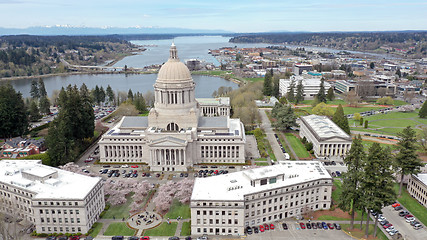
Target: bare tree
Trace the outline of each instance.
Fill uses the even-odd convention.
[[[412,100],[415,96],[415,92],[413,91],[408,91],[406,88],[405,91],[403,95],[404,100],[408,102],[411,102]]]
[[[374,82],[372,81],[362,80],[364,81],[359,81],[357,85],[357,95],[359,96],[363,99],[365,99],[370,96],[374,96],[375,94],[375,89]]]
[[[352,90],[353,91],[348,92],[346,95],[345,100],[350,106],[357,107],[360,100],[360,98],[356,93],[356,92]]]

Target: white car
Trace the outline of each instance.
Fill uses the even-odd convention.
[[[413,222],[411,221],[415,221],[415,217],[409,217],[411,218],[407,218],[406,221],[408,223]]]
[[[386,229],[387,232],[390,232],[396,229],[392,226]]]
[[[388,232],[390,236],[392,236],[399,232],[399,231],[395,229],[393,230],[389,232]]]
[[[121,168],[126,168],[130,167],[126,164],[127,165],[122,165]]]

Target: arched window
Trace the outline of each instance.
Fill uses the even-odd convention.
[[[169,123],[167,126],[167,131],[178,131],[179,129],[178,125],[177,124],[172,122],[173,123]]]

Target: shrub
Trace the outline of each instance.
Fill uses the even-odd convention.
[[[368,128],[368,120],[365,120],[364,128]]]
[[[360,126],[362,126],[364,121],[363,117],[361,117],[359,123]]]
[[[353,119],[357,121],[360,121],[361,117],[360,113],[354,113]]]
[[[302,141],[303,144],[306,144],[307,142],[307,140],[305,136],[304,136],[301,141]]]

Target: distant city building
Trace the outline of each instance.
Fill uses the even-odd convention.
[[[201,61],[197,59],[189,59],[191,60],[187,60],[186,63],[187,66],[190,71],[200,70],[202,68],[201,63]]]
[[[191,231],[193,235],[237,235],[241,236],[245,234],[244,229],[248,226],[255,226],[263,224],[276,222],[282,219],[299,216],[307,212],[331,208],[332,178],[322,164],[316,161],[283,161],[275,165],[247,170],[206,178],[196,178],[190,203],[191,213]]]
[[[293,80],[295,85],[294,92],[296,95],[297,91],[297,86],[299,83],[299,81],[301,81],[303,86],[305,99],[313,99],[315,95],[317,95],[320,89],[321,79],[319,78],[309,77],[310,75],[307,76],[310,78],[305,78],[301,76],[291,76],[290,79],[280,79],[279,82],[279,92],[281,96],[286,96],[287,93],[292,82]],[[328,92],[327,91],[331,86],[328,82],[324,81],[325,92]]]
[[[246,138],[243,123],[238,119],[230,119],[229,98],[209,99],[195,99],[195,84],[187,67],[179,60],[176,47],[172,45],[170,51],[170,58],[160,69],[154,88],[155,102],[148,116],[126,116],[113,128],[103,135],[99,142],[100,152],[100,163],[145,163],[149,165],[151,171],[186,171],[195,164],[208,163],[244,163]]]
[[[397,88],[395,84],[387,83],[383,81],[373,80],[362,80],[358,81],[346,80],[337,80],[334,87],[336,92],[345,94],[351,91],[356,91],[357,94],[362,97],[367,97],[367,98],[371,97],[376,98],[384,96],[395,96]]]
[[[0,158],[12,158],[10,159],[24,157],[35,154],[39,154],[40,152],[45,150],[45,142],[44,138],[37,139],[26,139],[19,137],[14,137],[16,138],[11,138],[6,140],[2,147],[2,149],[0,152]]]
[[[316,157],[321,158],[334,158],[345,157],[348,151],[350,150],[352,142],[352,138],[326,116],[310,115],[300,117],[300,130],[299,134],[301,138],[305,137],[307,141],[313,143],[313,150]]]
[[[396,71],[398,67],[397,66],[397,65],[385,63],[383,66],[385,71]]]
[[[294,69],[293,71],[295,75],[299,75],[303,73],[303,71],[307,71],[308,72],[313,70],[312,65],[310,64],[298,63],[294,65]]]
[[[408,182],[407,191],[408,189],[409,194],[413,197],[421,204],[425,207],[427,208],[427,173],[420,173],[417,175],[412,174]]]
[[[381,81],[382,81],[389,84],[394,84],[395,82],[396,77],[395,76],[391,76],[385,75],[381,74],[383,75],[376,75],[374,76],[374,80]]]
[[[105,208],[103,184],[100,177],[90,177],[47,166],[41,164],[41,160],[2,160],[0,164],[0,211],[24,220],[35,225],[37,233],[87,233],[94,223],[97,221],[100,214]]]

